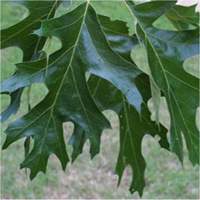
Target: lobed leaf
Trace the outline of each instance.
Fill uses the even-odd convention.
[[[199,106],[199,80],[186,72],[183,68],[183,63],[186,59],[199,53],[199,26],[195,30],[183,31],[178,33],[175,31],[164,31],[153,27],[153,22],[171,9],[175,5],[176,1],[164,2],[156,1],[149,3],[140,4],[135,6],[129,1],[125,1],[126,4],[132,14],[136,17],[138,22],[137,29],[138,34],[143,41],[147,52],[149,65],[154,81],[163,93],[166,98],[171,119],[171,124],[170,133],[171,139],[170,143],[171,150],[177,154],[181,162],[183,162],[183,153],[182,134],[183,132],[189,154],[190,161],[194,164],[199,163],[199,133],[195,121],[197,109]]]
[[[89,87],[93,97],[98,106],[102,111],[107,110],[113,110],[118,114],[120,121],[120,150],[117,163],[116,170],[115,170],[119,177],[119,184],[122,177],[124,169],[128,165],[132,166],[133,179],[130,188],[131,193],[138,191],[141,196],[145,185],[144,174],[146,164],[141,151],[142,141],[143,137],[147,134],[154,136],[157,134],[160,136],[160,146],[169,150],[169,146],[166,135],[167,131],[162,125],[160,129],[150,118],[151,115],[147,107],[147,102],[151,97],[150,85],[148,75],[142,74],[136,78],[136,84],[142,94],[144,104],[142,106],[142,110],[140,114],[132,105],[130,105],[127,101],[124,95],[115,87],[107,81],[97,76],[91,75],[88,82]],[[130,50],[139,43],[136,36],[128,36],[128,30],[125,23],[118,20],[112,21],[107,17],[99,16],[100,21],[110,45],[118,54],[129,62],[135,63],[131,59],[130,54]],[[73,146],[73,150],[72,159],[75,160],[78,155],[82,153],[83,146],[88,137],[89,136],[79,126],[74,132],[70,139],[69,144]],[[123,35],[120,39],[119,35]],[[117,36],[113,33],[118,33]]]
[[[28,9],[28,16],[15,25],[5,29],[1,31],[1,49],[13,46],[19,47],[23,52],[23,61],[37,60],[41,56],[40,52],[45,44],[46,38],[37,36],[32,34],[34,30],[39,28],[41,23],[41,19],[48,19],[53,17],[56,9],[57,9],[61,2],[55,1],[26,1],[17,0],[13,2],[21,4]],[[9,106],[5,111],[1,113],[1,121],[3,122],[7,120],[12,114],[16,114],[19,108],[20,104],[21,95],[23,90],[22,86],[17,89],[13,88],[11,93],[10,89],[5,89],[9,86],[10,88],[15,85],[19,81],[21,76],[18,78],[16,78],[18,72],[15,72],[13,76],[1,84],[1,93],[10,94],[11,102]],[[23,74],[23,70],[21,73]]]
[[[6,130],[7,137],[3,145],[3,150],[16,141],[24,137],[28,138],[25,143],[26,157],[20,167],[31,169],[30,178],[33,179],[40,171],[45,173],[49,156],[54,153],[59,159],[64,171],[69,160],[63,133],[63,123],[69,121],[73,122],[75,127],[68,143],[73,146],[72,163],[81,154],[86,140],[90,140],[90,152],[92,159],[100,150],[101,131],[110,128],[110,123],[101,112],[110,109],[118,113],[120,124],[120,148],[115,172],[119,177],[119,184],[127,164],[131,166],[133,178],[130,187],[130,193],[137,191],[141,197],[145,183],[144,177],[146,165],[142,152],[142,141],[145,135],[159,136],[159,143],[161,147],[176,153],[183,162],[182,137],[183,132],[189,153],[190,160],[194,164],[199,163],[199,134],[195,122],[196,111],[199,105],[198,96],[199,92],[198,79],[186,72],[183,68],[183,62],[188,58],[199,53],[198,43],[199,35],[198,16],[194,11],[194,7],[186,8],[175,5],[176,1],[156,1],[134,5],[132,1],[124,1],[129,11],[137,20],[137,34],[130,36],[126,23],[119,20],[112,21],[106,16],[98,15],[88,1],[83,3],[72,11],[57,18],[54,18],[55,11],[62,2],[65,7],[71,6],[71,0],[61,1],[17,1],[29,9],[29,15],[19,23],[2,31],[1,44],[1,49],[16,45],[23,50],[23,62],[16,64],[17,69],[15,73],[1,84],[1,93],[11,95],[11,104],[2,114],[2,121],[6,120],[10,115],[16,113],[19,107],[21,93],[25,87],[29,87],[34,83],[44,83],[49,91],[45,98],[21,118],[11,123]],[[146,47],[150,72],[147,76],[136,65],[130,55],[133,48],[140,43]],[[167,129],[159,123],[158,113],[159,109],[159,100],[162,93],[167,101],[171,119],[170,136],[170,146],[167,138]],[[155,28],[152,23],[165,14],[171,22],[177,27],[178,31],[166,31]],[[57,37],[62,42],[62,47],[50,55],[42,51],[47,40],[47,38]],[[156,122],[151,120],[151,114],[148,109],[147,102],[152,97],[157,115]],[[32,137],[34,141],[34,145],[29,154],[29,141]],[[188,31],[188,25],[193,25],[196,29]],[[89,72],[88,79],[85,75]]]

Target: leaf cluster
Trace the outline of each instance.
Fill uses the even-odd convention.
[[[97,14],[95,10],[89,1],[83,3],[71,11],[59,17],[54,17],[58,6],[71,6],[69,1],[25,1],[21,0],[16,2],[25,6],[29,12],[28,16],[15,25],[1,31],[1,49],[17,45],[23,52],[23,62],[16,64],[16,72],[10,77],[1,83],[1,93],[10,95],[11,101],[7,109],[3,111],[1,120],[5,121],[19,110],[21,96],[24,89],[35,83],[44,83],[48,90],[48,95],[25,115],[10,124],[5,132],[7,136],[2,148],[4,149],[21,138],[27,138],[25,142],[26,152],[25,160],[21,164],[21,168],[30,168],[30,178],[33,179],[40,171],[45,173],[48,160],[51,154],[55,154],[59,159],[64,171],[69,160],[73,161],[81,154],[86,140],[90,140],[90,153],[92,158],[99,153],[101,136],[103,130],[111,128],[109,120],[101,113],[106,110],[113,110],[119,115],[120,133],[119,137],[120,147],[115,171],[119,178],[119,183],[127,165],[131,165],[133,177],[130,187],[131,194],[136,191],[141,195],[146,182],[144,176],[146,164],[142,152],[142,139],[148,134],[154,137],[158,134],[160,147],[175,153],[183,163],[183,140],[185,141],[188,151],[190,160],[194,165],[199,163],[199,132],[195,122],[197,109],[199,105],[199,80],[185,71],[183,65],[185,60],[199,53],[199,17],[195,10],[194,6],[188,7],[177,6],[175,1],[154,1],[135,5],[132,1],[124,0],[124,4],[136,22],[136,33],[131,36],[125,22],[119,20],[113,21],[107,17]],[[148,75],[144,72],[135,63],[130,56],[132,49],[141,44],[145,47],[148,59]],[[169,130],[159,122],[159,107],[161,97],[165,97],[167,102],[171,121]],[[63,123],[71,121],[74,125],[74,130],[68,143],[73,146],[73,152],[70,159],[66,149],[66,144],[63,134]],[[162,30],[154,27],[153,23],[163,15],[176,27],[178,31]],[[48,40],[56,36],[63,45],[60,49],[50,55],[47,50]],[[152,97],[156,114],[156,122],[151,120],[151,114],[147,104]],[[30,140],[34,141],[33,148],[29,151]],[[189,29],[191,25],[196,28]]]

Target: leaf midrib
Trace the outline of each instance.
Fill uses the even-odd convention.
[[[69,71],[72,67],[72,63],[75,53],[78,42],[79,41],[82,30],[83,25],[84,23],[88,8],[89,4],[89,1],[87,1],[85,12],[83,18],[82,24],[81,24],[79,32],[75,43],[73,48],[72,55],[70,59],[69,64],[66,71],[65,72],[62,80],[60,85],[58,89],[58,91],[56,95],[55,99],[52,106],[54,108],[55,105],[61,90],[65,80]],[[53,110],[52,108],[52,112],[53,114]]]

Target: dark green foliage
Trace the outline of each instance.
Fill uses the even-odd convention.
[[[146,165],[142,152],[142,138],[147,134],[154,136],[158,135],[160,146],[177,154],[181,162],[183,161],[182,135],[183,135],[188,149],[190,161],[194,164],[199,163],[199,133],[195,122],[196,112],[199,105],[199,92],[198,79],[186,72],[183,68],[183,62],[188,58],[198,54],[199,46],[199,37],[198,16],[194,12],[194,7],[186,8],[175,5],[176,1],[157,1],[135,5],[130,1],[123,1],[132,16],[137,19],[136,34],[130,36],[125,22],[119,21],[111,21],[108,17],[97,14],[89,1],[83,3],[72,11],[57,18],[54,18],[55,11],[63,1],[18,1],[30,11],[29,15],[19,23],[1,32],[1,49],[13,46],[17,46],[22,49],[24,54],[23,62],[16,64],[17,69],[16,73],[1,84],[1,93],[11,95],[11,102],[9,106],[2,114],[2,121],[6,120],[9,116],[16,113],[19,107],[21,94],[24,87],[29,87],[34,83],[44,83],[48,89],[48,93],[45,98],[21,118],[11,123],[6,130],[7,138],[3,145],[3,150],[14,142],[24,137],[28,138],[26,142],[26,157],[20,167],[31,169],[30,178],[33,179],[41,171],[45,173],[49,156],[54,153],[60,161],[64,171],[69,160],[63,135],[63,123],[69,121],[73,122],[75,126],[74,131],[68,143],[73,146],[72,161],[80,154],[87,139],[90,141],[90,151],[92,159],[100,150],[100,141],[102,131],[111,127],[109,122],[101,112],[109,109],[114,111],[118,114],[120,123],[120,147],[116,169],[120,181],[126,166],[131,165],[133,178],[130,188],[130,192],[138,191],[141,197],[145,182],[144,174]],[[147,103],[153,95],[154,103],[160,97],[154,94],[155,90],[166,98],[171,119],[170,136],[170,142],[168,142],[167,134],[168,130],[156,118],[157,122],[151,120],[151,114],[148,108]],[[150,72],[148,76],[138,68],[130,56],[131,51],[137,44],[144,44],[147,53]],[[176,27],[178,31],[170,31],[157,29],[152,24],[163,15],[166,15],[170,22]],[[62,42],[62,47],[50,55],[42,50],[46,41],[55,36]],[[34,145],[29,154],[29,142],[34,139]],[[187,29],[190,24],[196,28],[192,30]],[[65,6],[69,6],[71,2],[64,2]],[[84,75],[89,71],[89,79]]]

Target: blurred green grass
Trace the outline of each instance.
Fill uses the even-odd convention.
[[[38,199],[44,198],[51,199],[57,198],[74,199],[80,198],[107,199],[126,199],[139,198],[137,194],[132,195],[127,191],[131,180],[131,172],[129,167],[125,172],[121,185],[117,189],[117,176],[113,174],[114,168],[116,163],[119,146],[118,135],[119,135],[118,118],[114,112],[105,112],[106,116],[110,119],[113,129],[104,131],[102,139],[101,153],[91,161],[88,151],[89,147],[88,141],[84,149],[84,154],[79,157],[73,165],[69,164],[65,172],[62,172],[60,164],[54,156],[51,157],[49,163],[46,175],[40,174],[32,181],[30,181],[24,170],[19,170],[19,165],[23,159],[24,155],[23,148],[23,139],[10,146],[9,149],[2,152],[1,161],[1,199],[27,199],[31,198]],[[145,199],[199,199],[199,182],[198,167],[193,168],[186,158],[183,169],[176,156],[160,148],[155,139],[146,136],[143,143],[143,153],[147,162],[146,177],[146,186],[143,197]],[[107,15],[113,19],[120,19],[126,21],[130,27],[130,32],[134,32],[134,27],[130,16],[122,2],[92,2],[98,13]],[[2,2],[1,11],[1,27],[2,29],[13,25],[21,19],[25,11],[24,7],[14,3],[6,2]],[[9,48],[2,51],[1,67],[1,79],[3,80],[11,75],[15,69],[14,63],[20,62],[22,57],[22,52],[17,48]],[[43,84],[34,84],[31,90],[31,104],[33,106],[44,97],[46,90]],[[138,65],[145,69],[147,65],[144,48],[139,46],[132,51],[132,56]],[[185,69],[190,73],[194,75],[198,75],[198,57],[194,57],[187,60],[185,64]],[[26,91],[23,92],[22,103],[19,113],[15,116],[13,116],[3,125],[2,130],[6,127],[9,122],[21,116],[27,112]],[[169,24],[165,22],[166,19],[162,18],[156,24],[156,26],[165,29],[174,29]],[[73,125],[69,123],[64,125],[66,142],[73,130]],[[9,98],[2,94],[1,99],[2,111],[9,103]],[[75,2],[69,10],[62,8],[57,12],[58,16],[68,11],[81,2]],[[60,44],[57,39],[53,39],[52,51],[58,49]],[[167,110],[161,118],[169,126],[169,119],[167,115]],[[2,142],[5,138],[5,134],[2,134]],[[69,154],[72,150],[71,147],[68,147]]]

